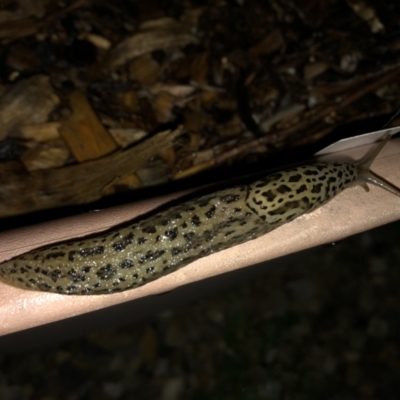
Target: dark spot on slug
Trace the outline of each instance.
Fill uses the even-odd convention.
[[[276,189],[278,193],[283,194],[290,192],[291,192],[291,188],[284,184],[282,185],[281,185]]]
[[[162,256],[166,251],[167,250],[158,250],[154,252],[151,250],[150,250],[146,253],[145,258],[146,256],[146,260],[156,260]]]
[[[74,257],[78,252],[76,250],[71,250],[73,251],[69,251],[68,255],[68,259],[71,263],[72,262],[74,261]]]
[[[213,232],[212,232],[208,230],[206,230],[203,235],[204,239],[206,242],[210,242],[214,237],[214,236]]]
[[[192,225],[196,226],[200,226],[201,224],[201,222],[199,217],[200,216],[194,215],[191,220]]]
[[[316,194],[321,192],[322,184],[323,183],[321,183],[313,185],[313,187],[311,191],[312,193],[316,193]]]
[[[167,236],[171,241],[175,239],[176,239],[176,238],[178,234],[178,228],[175,228],[164,232],[165,236]]]
[[[83,257],[87,257],[96,255],[105,253],[104,252],[104,246],[97,246],[99,247],[87,248],[83,249],[79,251],[79,254]]]
[[[55,258],[64,257],[65,255],[66,254],[62,251],[59,251],[55,253],[50,253],[46,254],[46,255],[45,259],[48,260],[52,259],[50,258]]]
[[[307,186],[304,184],[300,186],[296,191],[297,195],[298,194],[302,193],[307,190]]]
[[[124,269],[133,267],[134,264],[132,260],[126,259],[119,264],[119,265],[121,269]]]
[[[276,198],[276,194],[270,190],[267,191],[262,193],[262,197],[263,195],[267,200],[267,201],[271,202],[272,201]],[[257,202],[256,204],[258,204]],[[259,204],[261,204],[260,202]]]
[[[206,217],[208,218],[212,218],[214,216],[216,209],[215,205],[214,207],[213,205],[205,214]]]
[[[61,270],[57,269],[55,270],[50,273],[50,277],[53,281],[54,282],[58,282],[56,281],[62,277],[62,275]]]
[[[289,181],[290,182],[298,182],[302,179],[302,175],[301,174],[298,174],[290,176]]]
[[[131,231],[129,234],[122,238],[123,239],[119,241],[112,244],[113,249],[116,251],[120,251],[124,250],[127,246],[133,243],[134,234]]]
[[[187,232],[189,233],[185,233],[183,236],[185,240],[189,242],[192,241],[192,240],[195,235],[195,233],[193,232]]]
[[[318,171],[314,170],[306,169],[303,173],[308,176],[318,175]]]
[[[113,269],[111,264],[107,264],[106,266],[100,268],[96,273],[96,275],[99,279],[104,280],[110,279],[114,274],[115,276],[115,270]]]
[[[180,248],[176,247],[175,247],[171,249],[171,253],[173,257],[174,256],[182,252],[182,250]]]
[[[51,287],[49,284],[45,283],[41,283],[37,285],[39,286],[38,287],[40,290],[47,291],[52,288]]]

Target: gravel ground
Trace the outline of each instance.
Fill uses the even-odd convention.
[[[116,329],[102,330],[58,346],[14,355],[0,355],[0,400],[26,399],[97,399],[159,399],[164,400],[187,399],[321,399],[332,400],[375,399],[400,399],[400,366],[399,349],[400,327],[400,268],[400,221],[350,238],[333,246],[325,246],[308,253],[295,264],[269,271],[256,281],[247,283],[178,310],[165,312],[149,320]]]

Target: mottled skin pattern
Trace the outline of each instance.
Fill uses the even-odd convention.
[[[12,285],[27,289],[53,292],[63,294],[104,294],[122,291],[139,286],[172,272],[204,256],[259,237],[287,222],[324,204],[345,188],[353,184],[358,175],[358,167],[347,163],[318,163],[292,168],[268,176],[251,184],[219,191],[184,203],[130,225],[95,238],[85,239],[48,247],[25,254],[0,265],[0,279]]]

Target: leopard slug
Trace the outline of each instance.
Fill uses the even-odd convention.
[[[259,237],[305,213],[310,212],[326,203],[344,189],[356,185],[361,185],[368,191],[366,183],[375,184],[400,197],[400,190],[380,179],[369,170],[371,163],[390,137],[390,135],[357,163],[319,162],[309,165],[290,168],[270,175],[249,185],[244,185],[218,191],[175,206],[127,226],[96,237],[81,239],[57,245],[53,245],[18,256],[0,265],[0,280],[20,288],[66,294],[92,295],[118,292],[137,287],[174,271],[202,257]]]

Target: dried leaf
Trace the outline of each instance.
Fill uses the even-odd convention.
[[[28,171],[32,171],[42,169],[46,169],[64,166],[70,156],[70,152],[62,141],[60,142],[48,145],[39,145],[31,149],[24,153],[21,159]]]
[[[255,45],[249,50],[249,53],[254,55],[269,54],[279,50],[285,45],[285,41],[281,33],[280,29],[276,29]]]
[[[0,141],[9,135],[15,135],[19,134],[21,125],[37,124],[46,122],[49,114],[59,102],[59,98],[55,94],[49,82],[49,77],[42,75],[37,75],[19,82],[11,87],[0,99],[0,123],[1,127],[0,134]]]
[[[120,147],[125,148],[130,145],[142,139],[150,133],[142,129],[130,128],[113,128],[108,130],[115,140],[120,146]]]
[[[314,79],[316,77],[323,73],[329,68],[329,64],[321,61],[322,62],[317,62],[309,63],[304,66],[304,70],[303,72],[304,78],[306,81],[310,81]]]
[[[161,68],[157,61],[149,54],[146,54],[133,60],[132,60],[129,66],[129,75],[131,79],[140,82],[144,86],[148,86],[154,84],[159,76],[161,72]]]
[[[159,84],[153,85],[150,89],[150,90],[153,94],[157,94],[161,92],[167,92],[173,96],[179,98],[187,97],[188,96],[192,94],[196,89],[196,88],[190,85],[168,85],[161,83],[157,83]]]
[[[173,20],[164,18],[161,20],[150,21],[143,25],[141,31],[124,40],[113,49],[109,54],[107,63],[109,68],[115,68],[139,56],[150,53],[157,50],[162,50],[185,46],[192,43],[197,43],[197,38],[188,32],[185,26]],[[170,23],[165,23],[166,19]]]

